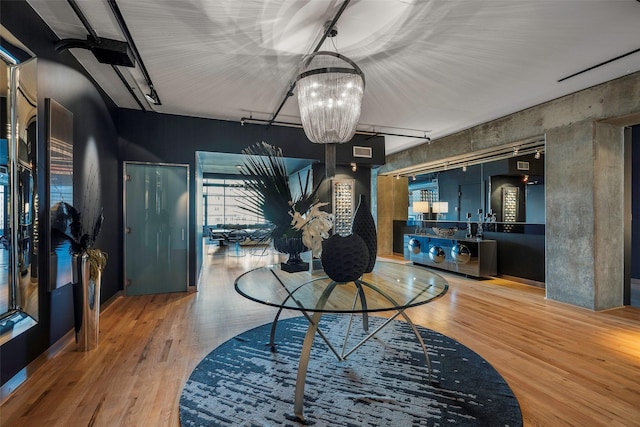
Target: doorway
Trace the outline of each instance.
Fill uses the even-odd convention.
[[[124,185],[125,204],[124,208],[125,248],[124,260],[125,268],[125,295],[136,295],[175,292],[184,292],[188,290],[188,236],[189,170],[188,165],[148,164],[125,162],[124,167],[125,180]]]

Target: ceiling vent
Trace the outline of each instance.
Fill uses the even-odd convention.
[[[366,158],[372,158],[372,147],[357,146],[353,146],[353,157]]]

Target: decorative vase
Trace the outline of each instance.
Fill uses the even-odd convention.
[[[300,254],[307,249],[303,243],[301,237],[281,237],[273,239],[275,249],[279,252],[289,254],[289,258],[285,263],[281,263],[281,270],[289,272],[294,272],[305,271],[309,269],[309,264],[302,261]]]
[[[364,272],[371,272],[373,269],[376,261],[377,253],[377,233],[374,221],[366,200],[365,195],[360,195],[359,203],[354,216],[352,226],[352,232],[360,236],[364,241],[368,249],[369,260]]]
[[[352,234],[344,237],[336,234],[323,242],[323,247],[321,259],[323,268],[325,272],[330,278],[336,282],[349,282],[358,279],[365,271],[369,262],[369,250],[364,240],[357,234]]]
[[[90,278],[89,256],[86,253],[78,254],[73,257],[77,265],[73,268],[77,273],[77,279],[73,285],[75,330],[77,347],[77,351],[89,351],[94,349],[98,346],[99,328],[100,296],[101,280],[101,271],[99,270],[96,278]]]

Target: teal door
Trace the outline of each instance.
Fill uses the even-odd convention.
[[[124,216],[125,238],[125,295],[136,295],[175,292],[188,291],[188,206],[189,195],[188,182],[189,170],[187,165],[143,164],[124,162],[125,178],[124,187],[125,197]]]

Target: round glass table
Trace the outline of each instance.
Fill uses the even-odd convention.
[[[304,388],[309,358],[314,338],[317,334],[334,354],[338,360],[344,360],[352,353],[398,316],[402,316],[411,327],[422,349],[430,374],[431,369],[427,351],[421,336],[405,311],[408,308],[426,304],[443,296],[448,291],[448,282],[441,276],[427,269],[407,264],[377,261],[373,271],[352,282],[338,283],[326,276],[323,271],[313,272],[306,271],[291,273],[282,271],[278,265],[272,265],[248,271],[237,278],[234,285],[237,292],[248,299],[259,303],[273,306],[279,309],[272,324],[270,340],[271,349],[275,349],[274,337],[280,315],[284,309],[300,311],[309,322],[301,352],[296,383],[294,406],[294,416],[303,421]],[[336,349],[318,326],[323,313],[339,313],[352,316],[344,336],[349,336],[354,315],[361,315],[363,328],[366,333],[365,338],[351,348]],[[384,311],[396,312],[370,332],[368,322],[368,313]]]

